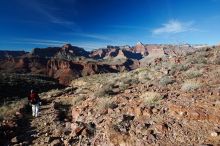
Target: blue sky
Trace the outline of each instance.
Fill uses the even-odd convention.
[[[207,44],[216,44],[220,43],[220,0],[2,0],[0,3],[0,49],[15,50],[29,50],[36,47],[60,46],[66,43],[83,47],[89,50],[110,45],[133,45],[140,41],[144,43],[189,43],[196,44],[200,43]]]

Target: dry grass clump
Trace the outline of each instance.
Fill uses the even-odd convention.
[[[123,77],[112,78],[112,80],[110,77],[109,82],[105,82],[107,83],[101,85],[97,91],[95,92],[95,96],[99,97],[103,97],[108,96],[115,95],[119,93],[124,91],[125,90],[130,86],[134,84],[135,84],[139,83],[138,79],[130,76],[124,76],[126,77],[121,76]]]
[[[194,81],[189,80],[185,82],[182,84],[181,90],[186,91],[193,91],[201,87],[203,85],[201,83]]]
[[[78,95],[72,99],[72,103],[73,105],[77,105],[86,99],[86,96],[82,95]]]
[[[163,86],[174,83],[175,81],[172,77],[168,76],[164,76],[160,79],[159,84]]]
[[[209,73],[210,76],[211,74],[211,77],[216,78],[220,78],[220,68],[216,68],[216,69]]]
[[[203,51],[200,51],[193,54],[194,55],[189,55],[187,58],[186,62],[188,63],[197,64],[207,64],[207,56],[208,56],[207,52]]]
[[[136,77],[139,82],[144,83],[145,83],[150,80],[150,76],[148,72],[141,72],[137,74]]]
[[[108,96],[113,93],[113,89],[114,85],[113,83],[107,83],[109,84],[101,85],[99,89],[97,89],[96,93],[95,91],[95,96],[100,97],[104,97]]]
[[[105,109],[108,109],[112,102],[111,103],[111,98],[99,98],[98,101],[97,106],[96,104],[95,108],[97,111],[101,111]]]
[[[159,101],[164,97],[159,94],[160,93],[154,92],[146,92],[144,93],[139,97],[144,100],[142,101],[146,104],[154,104],[159,102]]]
[[[220,65],[220,50],[215,50],[213,57],[211,59],[211,63],[213,64]]]
[[[150,80],[157,79],[161,77],[163,73],[162,72],[158,72],[152,69],[143,67],[132,71],[130,72],[128,72],[117,74],[117,76],[112,76],[108,78],[109,79],[104,82],[100,83],[100,85],[95,91],[95,96],[99,97],[103,97],[108,96],[115,95],[122,92],[128,88],[128,87],[133,86],[140,83],[144,84],[145,83],[149,82]]]
[[[27,99],[20,99],[22,100],[10,102],[2,105],[0,107],[0,119],[3,119],[8,117],[14,114],[20,110],[18,109],[20,109],[25,106],[28,102]]]
[[[200,70],[191,69],[187,71],[186,70],[185,74],[188,79],[191,79],[202,76],[203,72]]]
[[[55,97],[59,96],[63,94],[63,91],[58,89],[52,89],[54,90],[49,90],[51,91],[47,92],[47,96],[51,97]]]
[[[161,68],[158,69],[160,70],[158,70],[154,68],[158,66],[154,66],[153,68],[142,68],[135,70],[136,71],[131,74],[133,74],[132,76],[133,80],[135,77],[139,82],[144,83],[148,82],[149,81],[154,79],[159,78],[161,77],[163,73],[161,72]]]
[[[172,75],[176,73],[177,72],[187,71],[188,70],[190,65],[188,64],[173,64],[170,69],[170,74],[172,74]]]
[[[73,80],[71,84],[71,86],[76,87],[78,87],[85,86],[87,82],[83,80],[78,79],[80,80],[75,79],[77,80]]]
[[[91,88],[90,90],[90,86],[87,87],[85,86],[77,89],[76,89],[74,93],[77,94],[88,94],[86,93],[90,92]]]

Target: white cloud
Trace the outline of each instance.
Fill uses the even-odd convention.
[[[193,23],[192,21],[184,23],[176,20],[171,20],[166,23],[162,25],[162,27],[157,28],[152,31],[152,33],[156,35],[163,34],[174,34],[184,32],[196,30],[197,29],[193,28]]]
[[[76,36],[87,38],[100,40],[107,41],[111,41],[113,40],[109,37],[105,35],[99,34],[88,33],[80,32],[70,32],[66,33],[63,34],[66,34]]]
[[[47,22],[64,26],[70,28],[78,29],[79,26],[72,20],[68,20],[66,19],[58,13],[60,11],[59,7],[55,7],[46,3],[43,2],[45,1],[38,1],[34,0],[27,4],[25,1],[20,1],[25,7],[29,7],[30,8],[34,11],[38,13],[41,17],[46,18],[46,22]],[[64,3],[71,2],[70,4],[73,5],[74,2],[75,4],[75,0],[71,0],[73,1],[67,1]],[[28,22],[35,22],[35,20],[31,21]],[[75,12],[72,13],[75,14]],[[39,23],[38,20],[37,23]]]
[[[53,46],[61,46],[70,42],[60,41],[54,40],[50,40],[34,39],[28,38],[24,38],[22,39],[17,39],[14,41],[10,42],[10,43],[19,44],[25,44],[38,45]]]
[[[69,44],[69,43],[75,46],[81,47],[89,51],[93,49],[95,49],[107,46],[109,44],[98,42],[88,42],[90,41],[83,42],[67,41],[69,42],[63,41],[54,40],[50,40],[44,39],[46,40],[41,39],[29,38],[21,38],[23,39],[19,38],[21,39],[15,39],[14,41],[8,42],[6,43],[17,44],[23,44],[36,45],[38,48],[37,44],[38,45],[43,45],[38,47],[42,47],[42,46],[49,47],[56,47],[63,46],[65,44]]]

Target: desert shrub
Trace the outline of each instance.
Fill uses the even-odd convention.
[[[142,98],[144,103],[147,104],[153,104],[157,103],[163,98],[159,93],[155,92],[146,92],[144,93],[139,97]]]
[[[205,58],[197,57],[199,58],[195,59],[193,63],[196,64],[207,64],[207,59]]]
[[[189,64],[183,65],[184,64],[180,64],[176,66],[176,69],[179,71],[185,71],[189,69]]]
[[[193,91],[201,87],[201,84],[197,82],[193,81],[189,81],[191,80],[184,82],[181,88],[181,90],[186,91]]]
[[[137,77],[131,78],[133,77],[124,77],[126,78],[122,78],[119,82],[123,85],[124,84],[130,85],[134,84],[138,84],[139,83],[139,79],[138,81]]]
[[[74,97],[72,101],[73,105],[77,105],[78,104],[86,99],[86,96],[82,95],[78,95],[77,97]]]
[[[217,59],[217,57],[212,60],[211,63],[213,64],[220,65],[220,55]]]
[[[0,119],[3,119],[8,117],[14,114],[18,111],[19,111],[19,109],[23,107],[28,103],[27,99],[19,99],[21,100],[17,101],[8,102],[0,106]]]
[[[155,71],[160,71],[162,67],[161,65],[158,65],[154,66]]]
[[[215,52],[214,56],[211,61],[213,65],[214,64],[220,65],[220,50],[219,52]]]
[[[172,62],[162,62],[163,69],[164,68],[170,68],[174,65],[176,64]]]
[[[139,82],[138,78],[132,77],[129,75],[125,77],[118,77],[114,79],[111,79],[113,80],[105,83],[106,84],[102,84],[102,86],[95,92],[95,96],[102,97],[114,95],[119,93],[125,90],[130,86],[134,84],[140,83]]]
[[[113,88],[114,84],[112,83],[108,83],[102,86],[95,92],[95,96],[99,97],[103,97],[107,96],[112,93]]]
[[[159,82],[159,84],[163,86],[166,85],[171,84],[175,82],[176,81],[169,76],[165,76],[161,78]]]
[[[195,70],[191,69],[192,70],[187,70],[189,71],[185,72],[186,77],[189,79],[190,79],[202,76],[202,71]]]
[[[55,97],[59,96],[63,94],[63,91],[58,89],[52,89],[54,90],[49,90],[51,91],[47,92],[47,95],[51,97]]]
[[[213,71],[208,74],[212,76],[210,77],[216,78],[220,78],[220,69],[215,69],[217,70],[213,70]]]
[[[131,76],[128,75],[128,76],[122,78],[118,78],[114,83],[115,83],[113,87],[119,88],[120,91],[124,91],[125,90],[130,86],[136,84],[138,84],[140,82],[138,78],[138,75],[133,76],[129,75]]]
[[[206,67],[208,65],[204,64],[198,64],[194,65],[194,66],[192,70],[200,70],[202,73],[201,69]]]
[[[130,81],[129,79],[128,82],[124,82],[122,81],[117,83],[117,85],[115,87],[119,89],[121,91],[123,91],[128,88],[128,85],[129,87],[132,83],[131,79]]]
[[[75,94],[84,94],[88,93],[89,90],[90,89],[86,87],[88,86],[84,87],[83,87],[76,89]]]
[[[186,65],[180,64],[174,64],[171,66],[170,73],[170,74],[174,74],[175,72],[179,72],[188,70],[189,68],[189,64],[184,64]]]
[[[196,52],[195,54],[188,56],[186,61],[187,63],[198,64],[207,64],[207,56],[206,52]]]
[[[135,70],[131,72],[129,73],[131,73],[131,77],[130,77],[132,80],[136,80],[135,83],[145,83],[150,80],[154,78],[159,72],[155,73],[154,69],[150,70],[149,68],[142,67],[144,68],[140,68]]]
[[[109,107],[111,104],[112,103],[110,98],[99,98],[98,101],[97,105],[95,107],[96,110],[101,111],[105,109],[109,108]]]
[[[135,73],[139,74],[139,73],[151,71],[149,69],[145,67],[142,67],[137,69],[133,71],[130,72],[133,73],[131,72]]]
[[[143,72],[142,72],[138,74],[137,77],[139,82],[144,83],[145,83],[145,82],[150,80],[150,78],[148,74],[149,73]]]

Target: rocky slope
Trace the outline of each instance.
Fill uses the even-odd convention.
[[[0,128],[8,130],[6,134],[10,135],[8,128],[15,126],[15,129],[23,128],[25,132],[33,134],[17,133],[12,133],[8,142],[15,145],[21,143],[28,145],[102,145],[125,145],[130,146],[159,145],[220,145],[220,118],[219,114],[220,110],[220,81],[216,79],[220,78],[220,47],[214,47],[204,49],[191,54],[178,56],[158,58],[154,59],[147,67],[141,68],[125,73],[113,73],[94,75],[80,78],[72,81],[71,87],[65,89],[48,92],[40,95],[44,100],[39,118],[31,118],[26,114],[21,112],[17,114],[17,120],[20,116],[24,116],[28,124],[24,125],[11,123],[7,121],[2,122]]]
[[[72,123],[72,134],[68,139],[69,144],[90,145],[219,145],[220,137],[220,122],[219,111],[220,83],[218,79],[220,74],[220,64],[219,59],[220,48],[208,48],[186,56],[181,56],[177,59],[169,58],[163,58],[154,60],[148,67],[138,69],[128,73],[105,75],[107,76],[95,76],[88,78],[83,78],[73,81],[73,86],[78,88],[73,96]]]

